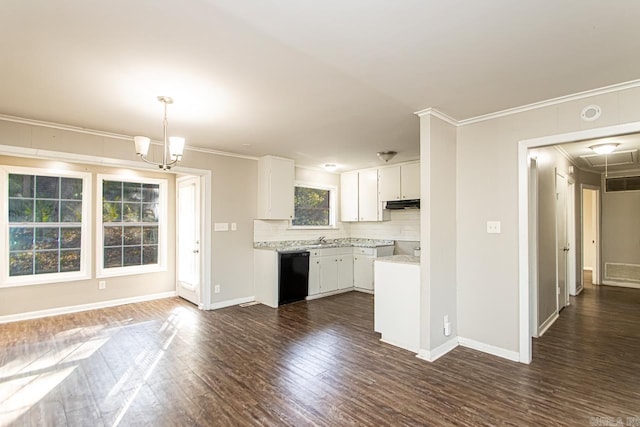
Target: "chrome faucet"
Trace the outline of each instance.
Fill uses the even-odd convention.
[[[318,243],[321,244],[327,243],[326,242],[326,236],[320,236],[318,239]]]

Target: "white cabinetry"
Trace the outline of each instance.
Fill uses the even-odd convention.
[[[264,156],[258,160],[258,210],[257,214],[259,219],[292,219],[294,214],[294,187],[295,169],[294,160],[272,156]]]
[[[420,163],[418,162],[401,165],[400,169],[401,197],[403,199],[409,200],[414,199],[420,199]]]
[[[312,250],[310,254],[309,285],[309,296],[332,292],[353,287],[353,260],[350,246],[345,248],[332,248]]]
[[[414,162],[400,165],[385,167],[379,169],[379,198],[381,202],[388,201],[418,199],[420,198],[420,162]]]
[[[378,195],[378,169],[363,170],[343,173],[341,176],[341,221],[345,222],[368,221],[381,221],[390,219],[388,213],[383,210]]]
[[[346,222],[351,222],[358,221],[358,171],[348,172],[341,174],[341,190],[340,194],[341,203],[340,207],[341,211],[341,221]]]
[[[372,291],[374,290],[374,259],[380,256],[389,256],[393,254],[393,246],[383,246],[385,247],[373,248],[353,248],[353,279],[354,287],[361,290]]]

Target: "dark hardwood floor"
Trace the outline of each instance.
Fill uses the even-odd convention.
[[[432,364],[416,358],[414,354],[379,342],[379,336],[373,332],[373,297],[355,292],[274,309],[259,305],[204,312],[177,298],[29,321],[0,325],[0,425],[79,425],[83,426],[116,425],[292,425],[297,426],[396,425],[589,425],[620,419],[623,425],[639,425],[640,417],[640,290],[590,286],[562,312],[562,316],[542,338],[534,340],[534,362],[528,366],[460,347]]]

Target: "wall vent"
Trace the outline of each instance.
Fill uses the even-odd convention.
[[[605,278],[610,279],[616,281],[623,281],[640,282],[640,265],[631,264],[611,263],[605,263]]]
[[[640,176],[630,176],[628,177],[624,177],[606,178],[606,192],[629,191],[640,191]]]

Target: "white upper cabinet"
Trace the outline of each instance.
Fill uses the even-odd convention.
[[[346,222],[351,222],[358,221],[358,171],[348,172],[341,174],[341,189],[340,196],[341,202],[340,206],[341,214],[341,221]]]
[[[378,172],[379,176],[379,193],[380,201],[385,201],[400,200],[401,196],[400,192],[401,182],[401,166],[392,166],[388,167],[380,168]]]
[[[378,170],[379,178],[379,196],[381,202],[387,201],[416,199],[420,199],[420,162],[414,162],[395,166],[383,167]]]
[[[294,160],[272,156],[265,156],[259,159],[258,166],[258,219],[292,219],[294,214],[294,189],[295,169]]]
[[[358,221],[379,221],[378,190],[378,169],[373,169],[371,170],[364,170],[359,172],[358,181],[358,203],[359,207],[358,212]]]
[[[400,165],[401,198],[406,200],[415,199],[420,199],[420,163],[418,162]]]

